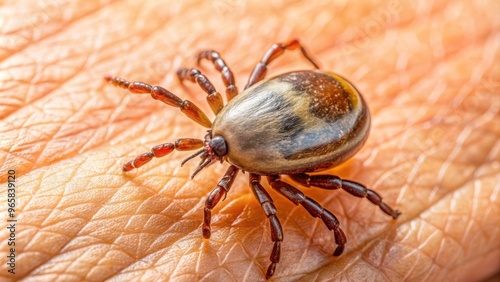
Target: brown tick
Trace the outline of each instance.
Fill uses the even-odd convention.
[[[239,171],[249,172],[249,184],[270,222],[271,237],[274,244],[270,257],[271,262],[266,273],[267,280],[274,274],[276,265],[279,261],[283,232],[273,200],[260,183],[261,176],[266,176],[271,187],[297,205],[301,204],[312,216],[321,218],[328,229],[333,231],[337,246],[333,255],[338,256],[343,252],[346,239],[337,219],[332,213],[291,185],[281,180],[279,175],[285,175],[304,186],[333,190],[341,188],[356,197],[364,197],[395,219],[401,214],[383,202],[380,195],[360,184],[331,175],[309,175],[308,173],[331,168],[342,163],[351,157],[361,148],[368,136],[370,125],[370,115],[367,105],[358,90],[346,79],[334,73],[319,71],[317,66],[297,39],[284,44],[274,44],[255,67],[243,92],[239,94],[235,84],[233,74],[217,51],[210,50],[200,52],[197,57],[198,64],[203,59],[210,60],[221,74],[225,85],[228,104],[224,106],[222,98],[208,79],[196,68],[183,68],[176,71],[180,79],[195,82],[208,94],[207,101],[216,116],[213,122],[192,102],[180,98],[164,88],[140,82],[131,82],[115,77],[105,77],[106,81],[126,89],[135,94],[150,94],[153,98],[180,109],[186,116],[208,129],[205,139],[185,138],[155,146],[151,151],[140,155],[122,166],[125,172],[146,164],[154,157],[162,157],[175,150],[199,150],[184,160],[182,164],[199,155],[202,160],[192,177],[205,167],[218,161],[227,161],[230,165],[222,179],[206,199],[202,232],[205,239],[210,237],[211,210],[227,194]],[[288,50],[300,49],[304,56],[317,70],[296,71],[279,75],[264,81],[268,64]]]

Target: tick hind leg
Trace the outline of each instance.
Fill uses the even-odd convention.
[[[183,151],[192,150],[200,148],[204,145],[204,141],[198,139],[186,138],[176,140],[174,143],[166,143],[158,145],[152,148],[150,152],[144,153],[138,156],[134,159],[128,162],[123,165],[123,171],[129,171],[142,166],[150,161],[155,157],[159,158],[164,156],[170,153],[175,149],[179,151]]]
[[[276,266],[280,259],[281,249],[281,242],[283,239],[283,232],[281,224],[277,216],[277,210],[270,196],[260,183],[261,176],[254,174],[250,174],[250,186],[255,196],[258,200],[261,206],[269,220],[271,233],[271,237],[274,244],[270,257],[271,264],[269,266],[266,272],[266,279],[268,279],[274,274]]]
[[[189,80],[198,84],[204,92],[208,94],[206,99],[210,107],[215,115],[222,109],[224,105],[221,95],[216,90],[212,84],[206,76],[201,73],[198,69],[194,68],[182,68],[177,71],[177,74],[180,80]]]
[[[311,176],[307,174],[296,174],[290,176],[293,180],[307,187],[313,186],[324,189],[333,190],[341,188],[344,190],[357,197],[365,197],[374,204],[379,206],[382,211],[390,216],[396,220],[401,213],[397,210],[393,209],[382,201],[382,198],[379,194],[372,190],[367,188],[363,185],[359,183],[347,180],[343,180],[336,176],[332,175],[315,175]]]
[[[223,82],[226,87],[226,96],[229,101],[237,95],[238,93],[237,87],[235,85],[235,81],[234,76],[231,70],[227,65],[218,52],[211,50],[206,50],[200,52],[197,57],[197,62],[199,66],[202,59],[210,60],[214,65],[217,71],[219,71],[221,74]]]
[[[320,68],[309,55],[301,44],[296,38],[286,43],[276,43],[271,46],[262,58],[260,62],[256,65],[253,71],[245,88],[246,89],[265,78],[267,71],[267,66],[275,59],[283,54],[285,50],[289,50],[300,49],[302,54],[315,68]]]
[[[280,180],[278,175],[268,176],[268,181],[272,187],[274,189],[294,203],[296,205],[301,204],[312,216],[321,218],[322,220],[329,230],[333,230],[337,247],[332,255],[339,256],[343,252],[346,241],[346,237],[339,225],[338,219],[329,211],[325,209],[318,203],[312,199],[304,195],[301,191],[289,184]]]
[[[177,107],[188,117],[199,124],[207,128],[212,128],[212,123],[205,114],[205,113],[189,100],[183,100],[171,92],[164,88],[159,86],[153,86],[143,82],[130,82],[124,79],[117,77],[105,76],[104,79],[115,86],[129,90],[132,94],[150,94],[153,98],[161,101],[171,106]]]
[[[211,235],[211,230],[210,226],[211,222],[211,211],[224,196],[224,200],[234,181],[239,170],[236,166],[232,165],[227,169],[225,174],[218,184],[216,188],[210,193],[205,202],[204,215],[203,227],[202,228],[203,237],[208,239]]]

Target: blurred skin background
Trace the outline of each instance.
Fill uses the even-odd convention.
[[[322,223],[271,190],[263,181],[275,204],[284,229],[281,260],[272,279],[279,281],[356,281],[363,280],[386,281],[480,281],[499,273],[500,261],[500,93],[498,1],[363,1],[363,5],[342,1],[248,1],[238,0],[165,2],[153,1],[2,1],[0,12],[2,37],[0,43],[0,163],[2,200],[7,194],[7,170],[16,170],[16,274],[10,274],[4,261],[8,253],[9,229],[0,228],[0,279],[7,281],[100,281],[106,279],[156,281],[263,281],[272,246],[268,221],[248,187],[247,175],[239,175],[226,199],[213,210],[212,239],[204,240],[201,234],[204,200],[225,172],[227,164],[210,166],[190,181],[196,162],[180,167],[180,163],[189,153],[177,151],[129,173],[121,173],[122,164],[156,145],[184,137],[203,138],[205,129],[183,116],[180,111],[152,99],[149,95],[134,95],[104,83],[103,75],[113,75],[163,86],[185,99],[193,101],[209,115],[204,93],[194,83],[179,84],[175,72],[179,67],[195,67],[195,55],[202,49],[218,50],[234,73],[241,92],[255,64],[272,44],[298,37],[324,70],[334,71],[350,79],[364,95],[372,114],[371,135],[363,148],[351,161],[326,172],[359,182],[380,193],[388,204],[404,212],[398,220],[393,221],[365,199],[354,198],[343,191],[298,188],[337,215],[348,240],[344,254],[337,259],[331,256],[335,246],[333,236]],[[270,65],[268,77],[288,71],[311,68],[297,51],[289,51]],[[222,94],[225,90],[219,75],[208,61],[199,66]],[[7,211],[1,210],[0,223],[7,220]]]

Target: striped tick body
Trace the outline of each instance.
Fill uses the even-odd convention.
[[[370,125],[370,116],[364,100],[354,86],[340,76],[319,71],[299,71],[279,75],[269,80],[263,81],[247,89],[233,99],[220,112],[214,122],[212,132],[213,136],[222,136],[230,146],[228,146],[227,158],[228,162],[248,172],[262,175],[293,174],[314,171],[333,167],[343,162],[359,150],[367,138]]]
[[[219,54],[212,50],[199,52],[198,63],[202,60],[210,60],[221,74],[225,85],[228,103],[224,106],[222,98],[208,79],[196,68],[184,68],[177,71],[180,80],[189,80],[198,84],[207,95],[208,104],[216,116],[213,122],[194,104],[188,100],[183,100],[164,88],[140,82],[130,82],[120,78],[106,76],[106,80],[116,86],[124,88],[135,94],[150,94],[153,98],[180,109],[186,116],[208,129],[204,139],[184,138],[158,145],[125,164],[122,170],[129,171],[145,164],[155,157],[162,157],[175,150],[198,150],[182,162],[182,164],[198,155],[202,161],[191,177],[213,163],[227,161],[230,165],[215,189],[208,196],[205,203],[202,232],[205,239],[211,236],[211,212],[218,202],[225,197],[240,170],[249,173],[249,186],[262,207],[270,223],[271,237],[274,244],[266,274],[267,279],[273,275],[280,259],[283,231],[272,199],[260,182],[262,176],[266,176],[270,186],[296,205],[302,205],[312,216],[320,218],[329,230],[333,231],[337,247],[332,255],[337,256],[343,252],[346,239],[337,219],[331,212],[290,184],[280,179],[280,175],[286,175],[303,186],[332,190],[341,188],[356,197],[365,197],[395,220],[401,213],[385,204],[376,192],[356,182],[342,179],[333,175],[310,175],[309,173],[327,169],[338,165],[350,158],[361,148],[368,136],[370,125],[370,115],[367,105],[358,90],[346,79],[336,74],[317,70],[318,66],[307,53],[298,40],[292,40],[284,44],[274,44],[255,67],[243,92],[238,94],[233,74]],[[286,51],[299,48],[303,55],[316,69],[285,73],[264,81],[268,64]]]

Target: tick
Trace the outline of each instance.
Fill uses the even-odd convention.
[[[256,65],[244,90],[238,94],[233,74],[218,52],[210,50],[200,52],[197,57],[198,64],[203,60],[210,60],[221,74],[226,88],[227,103],[225,107],[222,98],[208,79],[197,68],[183,68],[176,71],[180,80],[196,82],[207,95],[207,101],[215,116],[213,122],[194,104],[188,100],[183,100],[164,88],[140,82],[130,82],[121,78],[106,76],[105,80],[134,94],[150,94],[153,98],[180,109],[186,116],[208,129],[204,139],[184,138],[155,146],[151,150],[124,164],[123,171],[129,171],[142,166],[154,158],[162,157],[174,151],[198,150],[183,161],[181,165],[199,155],[201,162],[190,178],[212,163],[227,161],[230,165],[215,189],[209,194],[205,203],[202,233],[205,238],[211,237],[211,212],[221,199],[225,198],[240,170],[249,173],[249,185],[270,223],[271,237],[274,244],[270,257],[271,262],[266,272],[266,280],[273,276],[277,264],[280,260],[281,244],[284,235],[273,201],[260,182],[264,175],[271,187],[296,205],[302,205],[312,216],[321,218],[328,229],[333,231],[337,246],[332,255],[338,256],[343,252],[346,238],[335,215],[288,183],[281,180],[281,175],[287,175],[294,181],[304,186],[333,190],[340,188],[357,197],[365,197],[395,220],[401,213],[383,202],[380,195],[357,182],[342,179],[333,175],[310,175],[309,173],[332,168],[342,163],[354,155],[366,141],[370,127],[370,114],[367,106],[359,91],[346,79],[335,73],[321,71],[297,39],[283,44],[274,44]],[[299,49],[304,57],[314,66],[316,70],[295,71],[283,74],[264,80],[269,64],[288,50]]]

